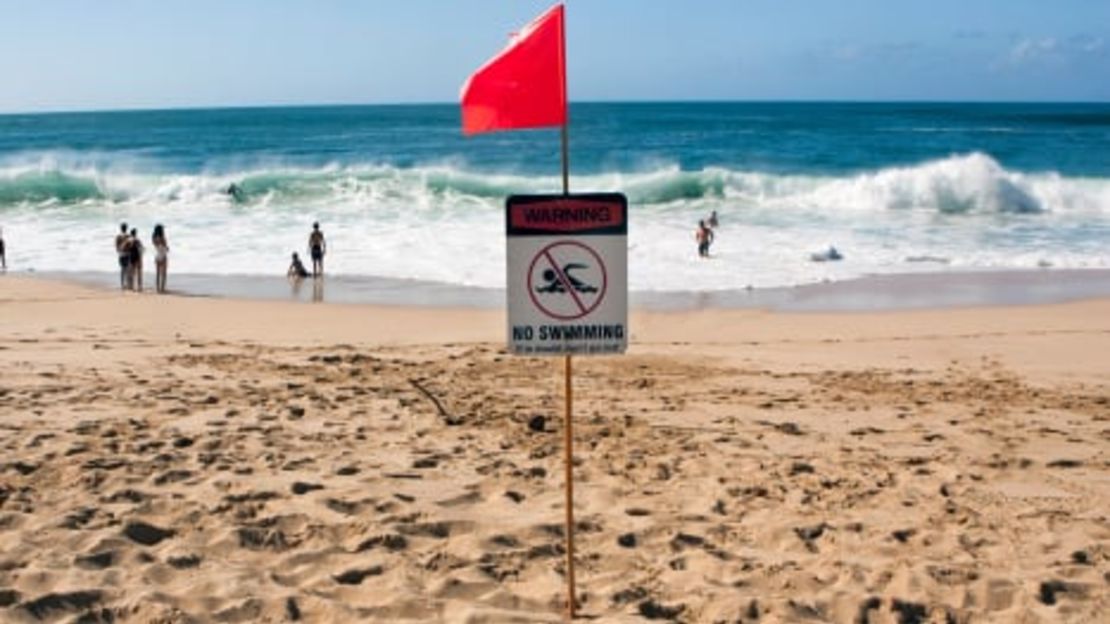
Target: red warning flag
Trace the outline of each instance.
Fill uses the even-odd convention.
[[[534,20],[513,37],[505,49],[475,72],[462,87],[461,98],[463,133],[469,135],[499,130],[565,125],[567,119],[565,53],[564,6],[559,3]]]

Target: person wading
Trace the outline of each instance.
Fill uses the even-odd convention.
[[[115,244],[120,270],[120,280],[121,290],[127,289],[130,279],[130,253],[128,247],[129,238],[127,228],[127,223],[120,223],[120,231],[115,238]]]
[[[143,275],[142,258],[144,247],[139,239],[137,229],[132,229],[128,242],[127,247],[132,286],[138,292],[142,292],[142,281]]]
[[[714,238],[714,232],[706,224],[704,220],[700,220],[695,234],[698,250],[699,257],[709,257],[709,250]]]
[[[169,248],[163,225],[157,224],[153,230],[152,239],[152,244],[155,250],[156,278],[156,292],[161,293],[166,293],[166,286],[168,263],[168,256]]]
[[[324,269],[323,259],[326,252],[326,244],[323,233],[319,228],[319,222],[313,223],[313,229],[308,241],[308,249],[312,262],[313,267],[312,272],[314,278],[323,275]]]

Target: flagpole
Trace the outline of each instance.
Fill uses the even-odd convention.
[[[564,376],[565,404],[564,425],[565,469],[566,545],[568,598],[567,603],[567,611],[568,619],[574,620],[576,607],[575,602],[574,528],[573,497],[573,440],[572,417],[572,357],[568,353],[564,358]]]
[[[561,127],[561,149],[562,171],[562,187],[564,196],[569,194],[569,177],[568,136],[568,123],[564,123]]]
[[[576,607],[575,602],[574,526],[573,499],[573,429],[572,418],[573,414],[572,365],[572,357],[569,353],[564,356],[564,378],[565,400],[564,429],[566,499],[565,503],[566,511],[567,582],[568,588],[567,613],[569,621],[574,619]],[[563,123],[561,130],[562,186],[564,195],[569,195],[568,121]],[[565,71],[564,73],[564,94],[565,92]]]
[[[567,580],[568,591],[567,604],[567,620],[574,620],[576,612],[576,601],[574,551],[573,473],[573,416],[572,357],[569,353],[564,356],[564,378],[565,404],[564,425],[566,514]],[[569,195],[569,150],[568,146],[569,104],[567,96],[565,22],[561,31],[559,56],[562,78],[562,92],[565,118],[561,128],[561,147],[562,189],[564,195]]]

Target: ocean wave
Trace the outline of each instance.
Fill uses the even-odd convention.
[[[96,180],[92,178],[56,170],[40,172],[21,172],[0,178],[0,206],[6,205],[30,203],[69,203],[106,198]]]
[[[672,165],[645,172],[612,172],[574,177],[573,188],[627,193],[631,204],[648,207],[707,207],[801,209],[821,211],[920,210],[952,215],[975,213],[1029,214],[1080,209],[1110,212],[1110,180],[1099,178],[1067,178],[1054,173],[1024,173],[1007,170],[991,156],[977,152],[911,165],[841,176],[789,175],[711,167],[691,172]],[[0,208],[98,204],[167,205],[177,203],[223,204],[242,207],[262,206],[367,205],[394,203],[430,207],[440,203],[475,202],[493,205],[512,193],[553,192],[559,188],[558,177],[479,173],[455,166],[334,165],[317,168],[267,168],[221,173],[157,173],[100,166],[73,166],[48,159],[38,163],[0,166]]]
[[[891,209],[927,209],[946,214],[957,214],[977,212],[996,213],[1038,213],[1048,209],[1069,207],[1051,205],[1046,194],[1037,191],[1043,186],[1042,179],[1005,170],[997,161],[982,153],[972,153],[910,167],[894,167],[844,180],[832,181],[813,190],[811,200],[833,208],[876,207]]]

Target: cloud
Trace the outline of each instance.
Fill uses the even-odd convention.
[[[1012,64],[1019,65],[1038,62],[1058,55],[1059,44],[1054,37],[1045,37],[1038,39],[1026,38],[1013,45],[1009,51],[1008,58]]]
[[[1054,36],[1022,37],[1015,42],[991,64],[992,69],[1045,67],[1059,67],[1083,61],[1102,57],[1107,50],[1106,41],[1103,37],[1086,34],[1078,34],[1064,40]]]
[[[1071,38],[1068,42],[1075,46],[1081,52],[1092,54],[1097,54],[1105,49],[1105,38],[1088,35],[1078,35]]]
[[[829,60],[842,64],[883,63],[894,61],[904,61],[923,52],[924,47],[921,43],[914,41],[901,41],[864,44],[838,42],[825,44],[810,50],[806,54],[811,58],[817,60]]]

